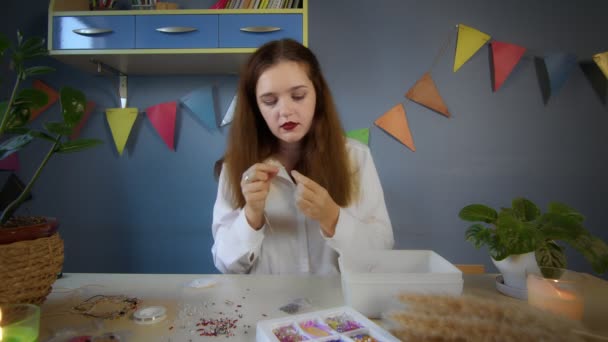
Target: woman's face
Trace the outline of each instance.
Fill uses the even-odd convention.
[[[256,101],[262,115],[270,130],[281,142],[289,144],[297,144],[309,131],[314,114],[316,102],[316,93],[313,85],[306,72],[306,67],[302,64],[290,61],[282,61],[264,71],[259,78],[256,85]]]

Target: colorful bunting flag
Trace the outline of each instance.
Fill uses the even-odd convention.
[[[407,98],[449,118],[450,114],[445,103],[440,95],[438,90],[429,72],[427,72],[417,81],[413,87],[409,89],[405,96]]]
[[[597,64],[592,61],[583,61],[579,63],[580,67],[599,99],[601,103],[605,105],[608,101],[608,80],[600,69]]]
[[[222,120],[221,125],[222,126],[224,126],[232,122],[236,105],[237,99],[237,95],[234,95],[234,96]]]
[[[453,71],[455,72],[468,60],[484,45],[490,40],[490,36],[474,28],[459,23],[458,28],[458,36]]]
[[[88,120],[92,112],[96,105],[95,102],[91,101],[87,101],[85,112],[81,120],[78,125],[74,127],[72,135],[70,135],[69,139],[73,140],[77,139],[80,135],[80,132],[83,127]]]
[[[556,53],[544,57],[544,62],[549,80],[550,91],[550,95],[553,96],[557,94],[576,66],[577,64],[577,59],[575,55],[566,53]]]
[[[366,145],[369,145],[369,128],[365,128],[363,129],[359,129],[348,131],[346,134],[346,136],[351,138],[357,140]]]
[[[3,159],[0,160],[0,170],[7,170],[18,171],[19,169],[19,161],[18,154],[19,153],[15,152],[8,156]]]
[[[576,65],[577,56],[570,54],[554,54],[541,58],[536,56],[535,61],[545,103],[550,95],[556,95]],[[510,43],[494,41],[491,43],[493,70],[493,91],[498,91],[524,55],[526,48]],[[218,129],[212,86],[206,86],[190,92],[179,100],[209,131]],[[450,118],[451,114],[441,96],[431,75],[428,71],[406,92],[406,98]],[[457,71],[491,39],[490,35],[463,24],[459,24],[453,70]],[[413,151],[416,150],[403,104],[398,104],[375,120],[376,125]],[[168,102],[155,105],[147,108],[147,115],[155,129],[169,148],[175,150],[175,130],[177,102]],[[121,156],[137,116],[137,108],[110,108],[105,112],[118,151]],[[589,60],[585,65],[581,64],[583,71],[605,103],[605,95],[608,85],[608,51],[592,56],[597,68]],[[32,112],[32,120],[60,98],[58,93],[37,79],[33,86],[44,91],[49,95],[49,103],[42,108]],[[346,136],[369,145],[369,127],[345,132]],[[237,101],[235,93],[219,125],[224,126],[232,122]],[[71,138],[76,138],[95,105],[89,101],[83,121],[75,128]],[[602,75],[605,77],[596,82]]]
[[[608,51],[605,52],[601,53],[600,53],[593,56],[593,59],[598,66],[602,71],[606,78],[608,79]]]
[[[176,112],[177,102],[166,102],[168,103],[163,103],[147,108],[146,114],[153,126],[169,148],[175,152],[174,144],[174,140],[176,116]]]
[[[376,120],[375,124],[389,134],[398,140],[413,151],[415,151],[415,147],[409,126],[405,110],[401,103],[392,108]]]
[[[517,64],[525,52],[526,48],[513,44],[496,41],[492,41],[491,45],[494,70],[494,92],[498,90]]]
[[[138,113],[138,108],[108,108],[106,111],[106,117],[111,130],[116,147],[120,155],[122,155],[125,146]]]
[[[37,108],[31,110],[30,121],[35,120],[41,113],[45,111],[56,102],[59,98],[59,93],[49,86],[43,82],[39,80],[34,80],[32,87],[35,89],[43,91],[48,97],[48,101],[43,107]]]
[[[213,94],[211,86],[206,86],[193,91],[181,98],[181,101],[209,130],[213,130],[217,129],[216,117],[214,109]]]

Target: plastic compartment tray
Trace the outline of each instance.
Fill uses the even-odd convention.
[[[280,318],[257,322],[256,342],[309,341],[314,342],[341,341],[345,342],[362,341],[370,341],[361,338],[366,335],[372,337],[371,341],[388,342],[398,342],[399,340],[351,307],[345,306]],[[281,336],[290,335],[282,339]]]

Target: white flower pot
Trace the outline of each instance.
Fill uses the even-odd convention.
[[[526,289],[526,277],[528,272],[540,272],[536,261],[534,252],[530,252],[524,254],[512,255],[500,261],[497,261],[492,258],[494,264],[502,275],[504,280],[505,285],[520,289]]]

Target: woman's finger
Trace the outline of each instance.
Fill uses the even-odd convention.
[[[246,171],[243,174],[242,178],[245,183],[250,183],[258,181],[266,181],[271,178],[275,176],[278,172],[278,168],[272,165],[261,163],[257,163],[252,166]]]

